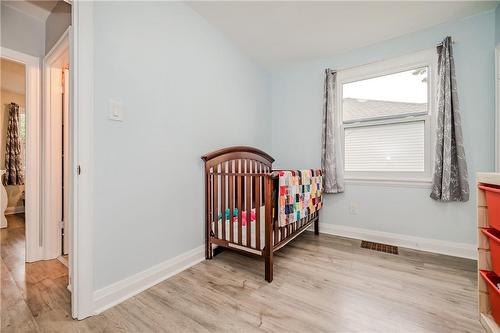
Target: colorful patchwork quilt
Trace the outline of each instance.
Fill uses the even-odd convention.
[[[307,170],[287,170],[277,171],[279,174],[279,184],[278,221],[280,227],[293,223],[318,211],[322,206],[322,201],[323,183],[321,170],[316,170],[311,169]]]

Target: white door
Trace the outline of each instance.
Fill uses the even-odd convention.
[[[69,195],[70,191],[69,184],[70,186],[69,160],[70,156],[69,149],[70,145],[69,138],[69,128],[70,130],[69,120],[69,70],[65,69],[63,73],[64,81],[63,89],[64,93],[63,100],[63,119],[62,123],[63,129],[63,145],[62,149],[63,177],[62,185],[63,189],[63,213],[62,211],[63,219],[64,232],[63,239],[63,254],[66,255],[69,253],[69,212]]]
[[[47,111],[50,112],[50,127],[51,149],[53,152],[52,160],[50,164],[51,172],[51,189],[50,193],[52,202],[50,214],[52,222],[49,225],[56,227],[55,233],[53,238],[47,241],[49,246],[54,250],[50,257],[55,257],[60,256],[62,251],[60,247],[62,239],[63,223],[63,139],[63,133],[64,101],[63,72],[61,68],[50,68],[50,79],[51,83],[50,90],[50,109]]]

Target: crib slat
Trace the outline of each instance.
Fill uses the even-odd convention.
[[[272,245],[278,244],[281,238],[282,236],[283,238],[282,232],[280,232],[280,229],[278,225],[278,221],[275,221],[273,217],[273,221],[274,239],[274,244]]]
[[[209,198],[209,219],[208,223],[210,223],[209,226],[209,233],[212,234],[213,230],[212,222],[214,221],[213,218],[214,211],[213,198],[213,186],[214,176],[212,175],[209,176],[210,181],[209,188],[208,186]]]
[[[233,216],[234,208],[233,186],[233,177],[234,176],[230,175],[228,181],[228,189],[229,193],[228,196],[230,213],[229,216],[230,223],[229,224],[230,242],[233,242],[234,238]],[[233,161],[229,161],[229,171],[233,173]]]
[[[262,199],[261,204],[264,205],[265,195],[264,190],[265,182],[265,178],[263,177],[261,177],[260,185],[262,190]],[[261,162],[260,171],[262,173],[264,173],[264,166]]]
[[[214,175],[213,182],[213,213],[214,229],[215,237],[219,239],[218,228],[218,218],[219,208],[218,199],[219,195],[218,182],[219,175]],[[218,164],[214,169],[218,170]]]
[[[247,247],[251,247],[251,181],[252,177],[247,175],[246,180],[246,245]]]
[[[225,169],[225,163],[224,161],[221,165],[221,209],[222,219],[221,217],[222,225],[222,235],[221,239],[227,240],[226,239],[226,218],[225,214],[226,210],[226,183],[225,178],[226,180]]]
[[[253,209],[255,207],[253,207],[255,200],[254,201],[255,196],[255,189],[253,179],[254,181],[254,175],[252,175],[256,173],[255,165],[255,161],[254,160],[250,160],[250,173],[252,173],[251,177],[250,175],[251,181],[251,190],[252,188],[251,195],[251,205]]]
[[[255,193],[254,202],[256,214],[255,225],[257,226],[255,227],[256,247],[259,251],[260,249],[260,205],[261,207],[260,200],[260,185],[261,177],[256,175],[254,181],[255,179],[254,185]]]
[[[238,219],[238,244],[242,245],[242,192],[242,176],[236,176],[237,182],[237,199]]]
[[[245,176],[246,172],[246,160],[242,159],[240,161],[240,172],[242,177],[241,178],[241,188],[239,192],[238,192],[241,197],[241,201],[242,215],[243,213],[245,202],[245,188],[246,184],[244,176]]]

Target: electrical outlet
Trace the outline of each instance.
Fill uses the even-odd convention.
[[[350,201],[349,208],[349,214],[352,215],[357,215],[359,211],[359,207],[357,203],[351,202]]]

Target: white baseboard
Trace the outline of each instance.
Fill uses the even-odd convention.
[[[113,284],[98,290],[94,292],[94,302],[95,314],[98,314],[153,286],[186,269],[204,260],[205,258],[205,249],[203,245],[170,259],[166,261]]]
[[[329,234],[351,238],[376,242],[413,249],[471,259],[477,260],[477,246],[473,244],[461,243],[424,238],[406,235],[378,231],[333,224],[320,223],[320,233]]]
[[[65,266],[69,268],[69,266],[68,259],[62,256],[58,256],[56,259],[60,262]]]
[[[4,214],[7,215],[11,215],[20,213],[24,213],[25,211],[25,207],[23,206],[19,206],[15,207],[7,207]]]

